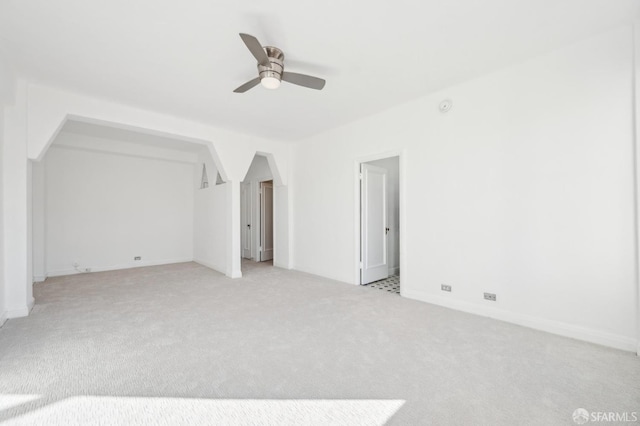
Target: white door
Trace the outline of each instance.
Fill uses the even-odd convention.
[[[361,171],[361,284],[366,284],[389,277],[388,276],[387,243],[386,235],[387,231],[387,174],[386,169],[362,163]]]
[[[251,186],[250,182],[245,183],[241,182],[241,231],[242,245],[241,254],[243,258],[251,259],[251,234],[252,236],[251,227]]]
[[[264,261],[273,259],[273,187],[272,182],[262,182],[261,185],[260,203],[261,207],[261,255],[260,260]]]

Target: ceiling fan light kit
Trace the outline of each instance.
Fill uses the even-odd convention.
[[[256,38],[248,34],[240,33],[240,36],[249,50],[256,59],[259,76],[245,83],[234,90],[235,93],[243,93],[259,84],[268,89],[277,89],[282,81],[309,88],[318,90],[322,90],[326,82],[322,79],[315,77],[302,74],[286,72],[284,70],[284,54],[280,49],[270,46],[263,47]]]
[[[262,86],[268,89],[277,89],[280,85],[284,68],[284,53],[278,48],[268,46],[264,48],[268,57],[270,64],[269,66],[265,66],[258,63],[258,71]]]
[[[281,80],[275,77],[262,77],[261,80],[261,85],[266,88],[271,90],[279,88]]]

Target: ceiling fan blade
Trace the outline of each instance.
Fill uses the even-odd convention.
[[[240,33],[240,36],[247,47],[252,54],[256,59],[259,64],[270,68],[270,62],[268,57],[265,51],[259,41],[255,37],[248,34]]]
[[[287,72],[283,72],[282,76],[282,80],[301,86],[318,90],[322,90],[325,85],[326,81],[323,79],[303,74]]]
[[[254,87],[260,83],[260,79],[261,78],[257,77],[245,83],[234,90],[235,93],[243,93]]]

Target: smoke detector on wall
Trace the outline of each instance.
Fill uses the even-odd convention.
[[[445,99],[439,104],[439,108],[440,112],[445,113],[449,111],[452,107],[452,101],[449,99]]]

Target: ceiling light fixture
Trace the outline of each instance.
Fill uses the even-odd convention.
[[[274,77],[263,77],[261,80],[261,85],[266,88],[269,89],[277,89],[280,85],[280,81],[278,78]]]

